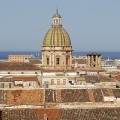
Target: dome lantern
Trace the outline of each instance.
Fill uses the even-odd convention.
[[[58,9],[56,9],[56,13],[53,15],[52,20],[52,24],[53,26],[57,26],[62,25],[62,18],[58,11]]]

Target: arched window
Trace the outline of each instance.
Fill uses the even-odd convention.
[[[67,56],[66,61],[66,65],[70,64],[69,63],[69,58]]]
[[[58,25],[58,18],[56,21],[56,25]]]
[[[47,65],[49,65],[49,58],[47,58]]]
[[[61,23],[59,18],[59,20],[59,26]]]
[[[56,58],[56,65],[59,65],[60,63],[60,58]]]

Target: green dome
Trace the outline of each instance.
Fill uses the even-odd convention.
[[[52,26],[48,31],[45,36],[44,38],[43,45],[44,46],[71,46],[71,41],[69,36],[65,29],[61,26]]]

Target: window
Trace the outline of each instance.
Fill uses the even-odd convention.
[[[63,85],[66,85],[66,79],[63,79]]]
[[[37,72],[34,73],[37,74]]]
[[[4,88],[4,83],[1,83],[1,88]]]
[[[54,85],[54,79],[51,79],[51,85]]]
[[[48,120],[46,113],[45,115],[44,113],[44,120]]]
[[[68,57],[67,59],[66,57],[66,65],[68,65],[69,61]]]
[[[21,72],[21,74],[24,74],[24,72]]]
[[[94,63],[96,60],[96,56],[93,56]]]
[[[29,86],[32,86],[32,84],[33,83],[29,82]]]
[[[58,20],[57,18],[56,23],[58,26]]]
[[[56,58],[56,64],[59,65],[60,63],[60,58]]]
[[[10,72],[7,73],[10,74]]]
[[[49,65],[49,58],[47,58],[47,65]]]
[[[9,83],[9,87],[10,89],[12,85],[10,84],[12,83]]]
[[[82,85],[82,82],[80,82],[80,85]]]
[[[60,85],[60,79],[57,79],[57,85]]]

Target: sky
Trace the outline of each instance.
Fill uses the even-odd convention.
[[[52,17],[56,10],[57,7],[61,16],[62,16],[63,26],[65,28],[69,35],[71,39],[72,46],[74,51],[120,51],[120,0],[0,0],[0,51],[40,51],[46,32],[50,29],[52,22]]]

